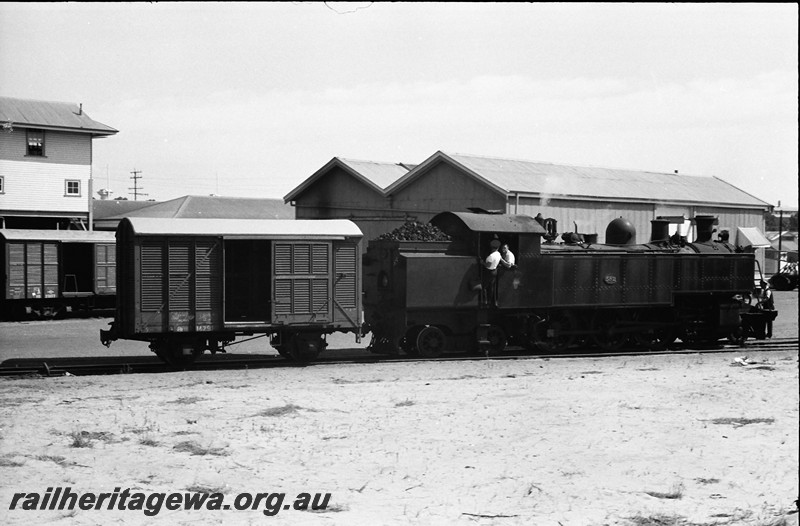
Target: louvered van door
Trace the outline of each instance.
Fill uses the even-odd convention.
[[[275,242],[273,246],[273,265],[274,273],[273,286],[272,319],[274,323],[324,323],[329,321],[331,315],[330,286],[331,248],[330,243],[312,242]]]
[[[358,327],[360,303],[360,290],[358,284],[358,253],[357,246],[352,243],[337,243],[335,247],[334,264],[334,321],[352,327]]]
[[[26,297],[26,249],[24,243],[15,243],[9,242],[7,245],[7,284],[6,299],[22,299]]]
[[[164,311],[166,304],[164,293],[166,264],[164,260],[165,244],[162,240],[142,241],[139,250],[139,286],[137,302],[139,312],[136,322],[136,332],[161,332],[164,327]]]
[[[113,244],[97,244],[95,247],[95,292],[98,294],[114,294],[116,291],[116,246]]]

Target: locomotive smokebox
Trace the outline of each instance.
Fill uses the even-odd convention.
[[[697,236],[695,243],[703,243],[711,241],[714,230],[714,224],[718,218],[712,215],[699,215],[695,217]]]
[[[605,239],[606,244],[615,245],[631,245],[636,244],[636,230],[632,223],[621,217],[610,222],[606,230]]]
[[[670,221],[662,219],[651,220],[651,242],[666,241],[669,237],[669,229]]]

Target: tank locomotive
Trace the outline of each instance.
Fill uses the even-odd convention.
[[[365,319],[373,333],[373,351],[389,353],[403,352],[432,357],[452,349],[475,349],[496,353],[510,343],[540,352],[559,353],[579,344],[612,351],[631,344],[653,350],[664,350],[678,338],[688,342],[707,343],[727,337],[740,340],[748,336],[765,337],[756,328],[776,312],[752,312],[747,300],[754,286],[755,255],[742,252],[725,240],[712,240],[714,216],[695,217],[698,235],[692,244],[668,238],[668,222],[654,221],[652,241],[637,245],[633,225],[621,218],[612,222],[606,232],[606,245],[572,234],[562,234],[563,243],[556,243],[555,223],[524,216],[443,212],[430,221],[452,238],[449,242],[372,241],[364,258]],[[516,256],[515,268],[498,268],[493,296],[487,288],[487,271],[481,263],[492,240],[505,242]]]

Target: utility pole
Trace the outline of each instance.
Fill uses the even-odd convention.
[[[779,215],[779,225],[778,248],[778,272],[779,274],[782,268],[781,262],[782,264],[781,250],[782,252],[782,230],[783,214],[783,210],[781,207],[781,203],[782,202],[778,201]]]
[[[138,200],[139,195],[143,196],[147,196],[148,194],[139,192],[138,181],[144,176],[140,176],[141,171],[135,169],[131,172],[132,176],[129,178],[133,180],[133,188],[128,188],[129,190],[133,190],[132,194],[134,197],[134,201]],[[128,193],[131,194],[131,192]]]

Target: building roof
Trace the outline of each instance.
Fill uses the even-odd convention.
[[[213,196],[184,196],[172,200],[160,202],[135,202],[145,205],[126,209],[127,205],[121,205],[117,214],[111,215],[97,216],[93,222],[96,229],[115,229],[122,219],[128,217],[232,219],[292,219],[296,216],[294,208],[280,199],[227,197]],[[101,205],[103,213],[110,211],[105,205]],[[101,208],[95,207],[96,212]]]
[[[194,218],[233,219],[294,219],[294,209],[279,199],[206,196],[193,196],[189,195],[167,201],[154,203],[148,206],[128,212],[118,217],[111,217],[107,219],[122,219],[122,217]]]
[[[798,252],[798,232],[786,231],[781,232],[775,231],[770,231],[766,232],[766,236],[770,243],[772,248],[776,250],[780,249],[783,252]]]
[[[284,197],[285,202],[293,201],[316,181],[323,177],[334,168],[339,168],[383,196],[386,195],[385,189],[409,172],[416,165],[405,163],[392,163],[352,160],[335,157],[327,163]]]
[[[31,100],[4,97],[0,97],[0,122],[24,128],[31,128],[59,130],[90,134],[94,136],[106,136],[118,133],[116,129],[91,119],[80,104],[72,103]]]
[[[0,236],[8,241],[33,241],[56,242],[81,243],[115,243],[115,236],[114,232],[94,231],[70,230],[42,230],[20,229],[0,229]]]
[[[716,177],[703,177],[624,169],[585,167],[457,154],[450,154],[439,151],[385,189],[387,194],[394,193],[409,184],[439,162],[447,162],[497,192],[507,196],[518,194],[543,198],[580,199],[602,199],[620,202],[651,202],[656,201],[673,204],[705,204],[712,203],[716,206],[724,206],[769,209],[771,205]]]
[[[115,217],[119,218],[124,217],[125,214],[133,212],[159,203],[155,201],[142,201],[120,200],[100,200],[94,199],[92,202],[95,221]]]
[[[348,220],[269,220],[247,219],[201,219],[138,217],[130,217],[122,220],[120,228],[130,228],[136,235],[178,235],[225,236],[249,238],[265,238],[338,239],[349,237],[361,237],[362,233],[356,224]]]

